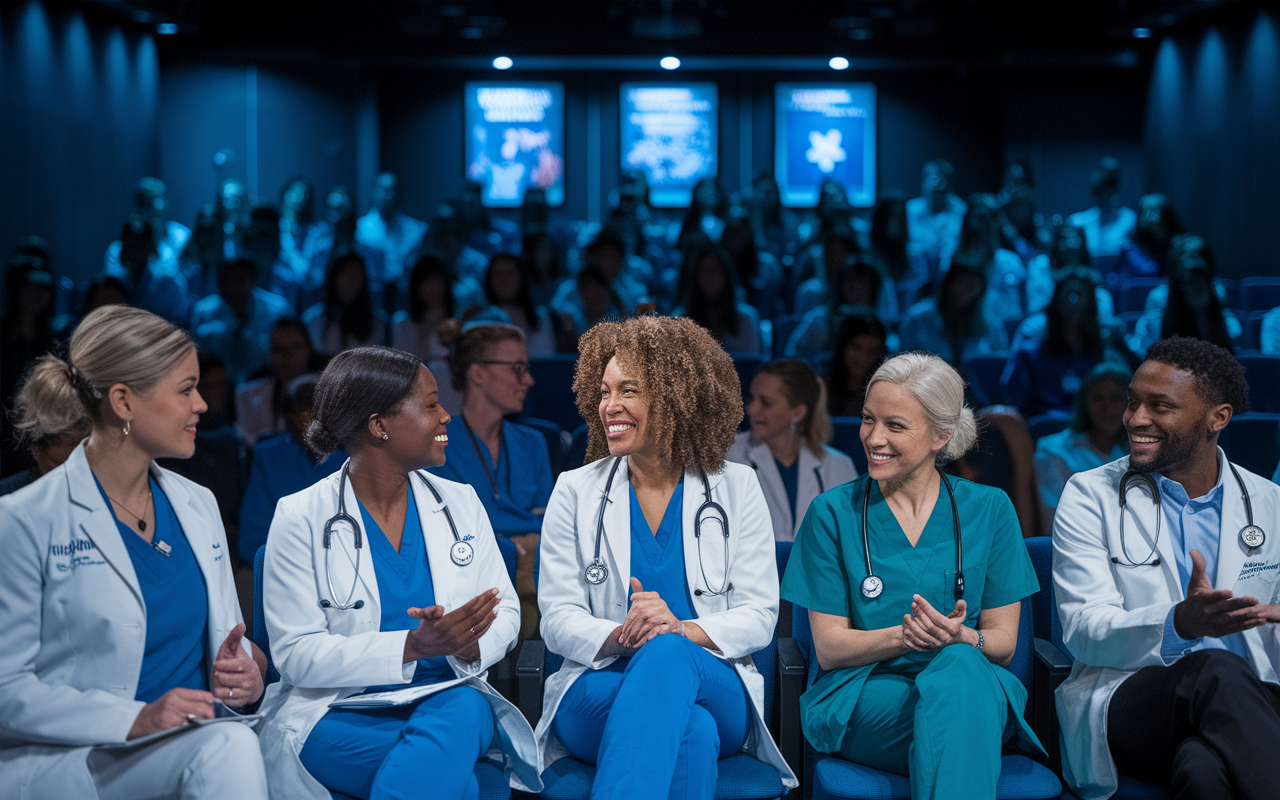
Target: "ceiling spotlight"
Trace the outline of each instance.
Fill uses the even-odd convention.
[[[1133,28],[1132,34],[1134,38],[1141,39],[1146,39],[1151,37],[1151,31],[1149,28],[1141,27]]]
[[[493,59],[492,65],[495,69],[502,70],[509,70],[513,65],[513,61],[510,57],[500,56]]]
[[[839,56],[829,59],[829,65],[832,70],[845,70],[849,68],[850,64],[847,58]]]
[[[661,59],[659,63],[662,68],[666,70],[675,70],[679,68],[681,64],[680,60],[673,56],[668,56]]]
[[[156,29],[156,33],[163,35],[173,35],[178,33],[178,26],[176,23],[166,22],[157,24]]]

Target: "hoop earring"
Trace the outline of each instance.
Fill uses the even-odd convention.
[[[126,421],[122,429],[123,433],[126,437],[130,434],[131,428],[131,421]]]

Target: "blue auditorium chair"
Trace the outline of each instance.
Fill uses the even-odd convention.
[[[1161,283],[1161,279],[1155,278],[1129,278],[1122,283],[1120,289],[1119,303],[1116,309],[1118,313],[1131,312],[1140,312],[1144,310],[1146,298],[1150,291]]]
[[[866,453],[860,438],[861,419],[857,417],[832,417],[834,436],[831,446],[851,457],[859,474],[865,474],[867,470]]]
[[[800,691],[817,677],[818,672],[807,608],[793,606],[793,639],[779,641],[779,661],[782,678],[781,719],[781,734],[783,754],[804,749],[804,783],[806,796],[818,800],[910,800],[911,795],[909,778],[853,763],[839,757],[815,752],[807,743],[797,744],[802,738],[798,712]],[[1022,755],[1004,755],[997,785],[997,797],[1007,800],[1052,800],[1062,795],[1062,781],[1048,768]],[[1008,669],[1028,687],[1028,698],[1034,697],[1033,674],[1033,598],[1023,598],[1019,624],[1017,648]],[[799,671],[808,677],[803,683],[787,679]]]
[[[1261,311],[1248,312],[1246,316],[1241,320],[1243,331],[1240,348],[1244,351],[1261,351],[1261,336],[1262,324],[1269,311]]]
[[[779,316],[773,320],[773,358],[784,358],[786,344],[794,331],[803,319],[804,315],[792,313]]]
[[[1050,413],[1034,417],[1027,422],[1032,441],[1036,441],[1045,436],[1060,432],[1066,428],[1070,421],[1070,416],[1062,412],[1050,412]]]
[[[265,549],[265,544],[255,552],[253,570],[253,622],[251,637],[253,644],[267,656],[268,669],[263,685],[269,685],[278,681],[280,676],[271,657],[270,644],[265,622],[263,595],[263,580]],[[509,783],[500,766],[486,759],[477,762],[474,771],[479,787],[479,799],[484,800],[508,800],[511,795]],[[514,582],[514,546],[508,542],[513,557],[507,561],[507,551],[502,552],[507,565],[508,571]],[[332,800],[356,800],[348,795],[331,791]],[[500,546],[504,540],[499,539]]]
[[[1280,414],[1251,412],[1233,417],[1227,427],[1231,430],[1229,441],[1219,443],[1230,460],[1258,475],[1268,479],[1272,477],[1280,460],[1280,449],[1277,445],[1277,436],[1280,431]]]
[[[1062,641],[1062,633],[1052,587],[1052,537],[1031,537],[1025,540],[1039,584],[1039,589],[1032,599],[1032,612],[1036,662],[1035,669],[1034,690],[1031,696],[1032,725],[1050,755],[1050,766],[1057,772],[1061,772],[1059,725],[1054,700],[1054,691],[1068,677],[1073,660]],[[1168,800],[1168,793],[1154,785],[1121,774],[1114,800]],[[1076,798],[1075,794],[1065,789],[1062,798]]]
[[[582,423],[572,386],[577,362],[577,354],[557,354],[550,356],[531,358],[529,371],[534,379],[534,384],[527,393],[523,413],[530,417],[552,421],[564,430],[573,430]]]
[[[1249,385],[1250,412],[1280,413],[1280,355],[1260,354],[1241,354],[1236,357],[1244,368]]]
[[[1240,281],[1239,290],[1240,295],[1238,307],[1247,313],[1258,311],[1265,311],[1280,306],[1280,277],[1263,276],[1245,278]]]
[[[553,471],[553,476],[558,476],[563,469],[568,448],[566,440],[571,438],[560,425],[552,421],[533,417],[521,414],[512,420],[518,424],[533,428],[543,434],[547,444],[550,463]]]
[[[1006,352],[969,358],[963,362],[963,372],[968,382],[975,400],[982,406],[1001,402],[1004,394],[1001,379],[1010,355]]]
[[[732,354],[732,360],[740,381],[743,399],[744,409],[750,398],[750,383],[766,359],[759,356]]]
[[[775,768],[743,752],[718,761],[718,777],[715,795],[716,800],[778,800],[786,792]],[[532,726],[536,726],[541,715],[545,680],[563,665],[563,657],[549,651],[542,640],[527,640],[522,645],[518,664],[520,708]],[[540,796],[544,800],[588,800],[595,774],[595,767],[567,755],[549,765],[542,775],[544,786]],[[758,670],[764,679],[764,706],[766,711],[773,706],[777,676],[777,630],[770,645],[752,656]]]

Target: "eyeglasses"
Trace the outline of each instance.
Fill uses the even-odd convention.
[[[505,365],[511,368],[517,379],[521,379],[529,372],[530,362],[526,361],[483,360],[479,360],[474,363],[486,365]]]

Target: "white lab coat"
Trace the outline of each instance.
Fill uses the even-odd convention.
[[[821,493],[854,480],[859,476],[849,455],[824,445],[822,459],[817,458],[806,444],[800,446],[797,485],[796,512],[793,519],[785,487],[774,459],[766,443],[752,440],[749,432],[739,432],[727,456],[728,460],[750,466],[755,470],[770,511],[774,536],[777,541],[794,541],[810,502]]]
[[[549,650],[565,657],[562,668],[546,680],[542,715],[536,732],[541,770],[570,753],[551,732],[551,724],[566,690],[588,669],[602,669],[617,658],[594,659],[609,634],[626,619],[630,581],[630,512],[628,467],[624,457],[615,474],[604,515],[601,554],[609,575],[601,585],[587,583],[583,570],[593,560],[598,511],[613,458],[604,458],[559,476],[544,517],[540,547],[539,607],[542,615],[541,632]],[[682,512],[684,561],[691,603],[699,625],[733,665],[753,700],[754,712],[744,751],[777,769],[786,788],[798,785],[769,732],[763,716],[764,683],[750,656],[770,643],[778,619],[779,593],[775,549],[764,498],[753,470],[740,464],[726,463],[723,472],[708,476],[712,498],[724,508],[731,529],[727,544],[714,523],[705,523],[701,561],[694,532],[695,514],[704,501],[703,483],[697,473],[685,473]],[[695,590],[719,590],[726,579],[733,586],[726,595],[697,594]],[[728,576],[724,570],[726,545],[728,549]]]
[[[1172,607],[1185,598],[1167,520],[1162,520],[1158,543],[1155,530],[1156,509],[1142,483],[1131,482],[1125,516],[1125,535],[1130,561],[1146,561],[1154,543],[1160,565],[1127,567],[1110,562],[1111,557],[1126,559],[1120,544],[1118,486],[1130,463],[1128,456],[1072,477],[1062,495],[1054,521],[1053,583],[1064,642],[1076,660],[1069,677],[1056,692],[1057,711],[1061,722],[1064,775],[1071,787],[1086,800],[1108,797],[1116,791],[1118,776],[1107,742],[1107,710],[1112,694],[1127,677],[1145,666],[1162,665],[1161,650],[1166,617]],[[1245,504],[1220,448],[1217,455],[1225,475],[1216,587],[1257,596],[1262,603],[1274,603],[1280,586],[1275,569],[1263,571],[1249,586],[1236,587],[1242,566],[1280,562],[1280,532],[1274,528],[1280,518],[1280,486],[1238,467],[1250,495],[1254,521],[1268,533],[1264,546],[1248,557],[1237,534],[1246,523]],[[1244,632],[1249,662],[1262,680],[1277,683],[1277,666],[1280,662],[1280,627],[1269,625]]]
[[[283,798],[326,796],[326,790],[304,767],[298,757],[314,725],[324,716],[330,703],[377,685],[410,683],[417,662],[402,663],[407,631],[380,631],[381,613],[378,587],[371,553],[366,542],[357,576],[353,536],[344,524],[333,537],[329,561],[337,602],[345,602],[351,587],[356,585],[353,601],[364,600],[362,609],[322,608],[318,602],[329,597],[322,540],[326,521],[338,511],[339,471],[278,502],[267,539],[263,580],[264,609],[273,660],[282,680],[269,686],[260,710],[265,717],[261,737],[271,795]],[[457,676],[475,676],[472,686],[482,692],[493,710],[498,729],[489,754],[502,760],[508,778],[514,772],[526,783],[540,789],[532,730],[519,711],[484,680],[487,671],[516,644],[520,621],[519,600],[509,579],[485,512],[472,487],[428,475],[444,502],[439,504],[417,476],[409,481],[420,517],[437,603],[449,613],[488,589],[499,588],[497,618],[479,641],[481,658],[471,665],[451,656],[447,659]],[[461,536],[474,547],[474,560],[463,568],[452,562],[449,551],[454,540],[444,512],[448,508]],[[356,496],[348,479],[345,494],[346,511],[361,524]]]
[[[0,795],[19,798],[92,798],[98,795],[86,761],[92,745],[124,742],[144,703],[135,699],[144,655],[147,618],[140,586],[114,514],[96,486],[81,443],[65,463],[18,492],[0,499],[0,700]],[[233,627],[242,621],[221,517],[212,492],[152,463],[150,470],[168,499],[200,567],[207,592],[206,667],[210,676],[218,649]]]

